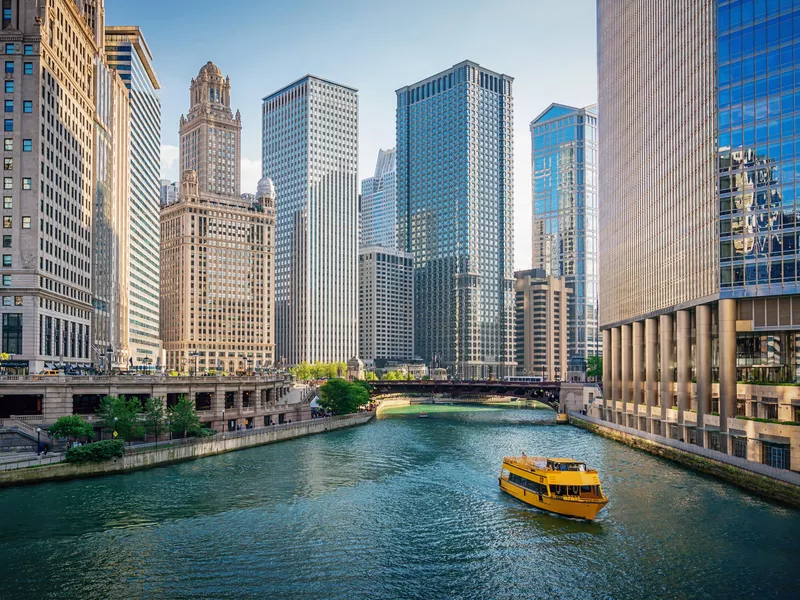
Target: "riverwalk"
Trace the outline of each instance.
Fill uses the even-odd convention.
[[[61,457],[47,457],[51,461],[58,459],[54,464],[47,464],[47,459],[40,467],[36,458],[28,458],[24,467],[11,470],[0,470],[0,487],[120,473],[155,466],[225,453],[363,424],[374,418],[374,411],[308,420],[259,428],[217,434],[206,438],[193,438],[135,445],[126,448],[124,456],[103,462],[69,463],[61,461]]]

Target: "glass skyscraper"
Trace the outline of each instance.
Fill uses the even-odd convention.
[[[106,54],[109,67],[116,70],[130,92],[130,222],[129,251],[131,256],[129,275],[129,367],[151,369],[161,361],[161,343],[159,329],[160,247],[160,159],[161,107],[158,93],[159,83],[152,65],[152,55],[138,27],[116,26],[106,28]]]
[[[772,420],[800,419],[792,386],[774,385],[800,380],[800,301],[797,258],[800,168],[800,0],[677,0],[669,4],[652,1],[642,7],[611,0],[598,0],[599,148],[604,163],[600,175],[600,323],[603,330],[604,392],[607,419],[783,468],[800,469],[800,457],[788,454],[788,438],[768,424],[746,425],[736,415]]]
[[[387,150],[379,150],[374,176],[362,180],[359,216],[360,216],[360,248],[375,246],[386,248],[395,249],[397,244],[396,231],[396,189],[395,148]]]
[[[304,361],[345,361],[357,355],[358,343],[358,97],[355,89],[312,76],[306,76],[263,99],[263,176],[273,179],[276,191],[276,362],[280,365],[292,365]]]
[[[436,366],[446,367],[454,375],[467,378],[510,375],[514,373],[513,180],[513,123],[512,78],[488,70],[470,60],[396,91],[398,248],[414,254],[415,274],[415,353]]]
[[[567,287],[572,290],[567,305],[567,357],[578,356],[585,358],[600,353],[598,321],[597,224],[597,106],[578,108],[552,103],[546,110],[531,122],[533,201],[533,267],[544,270],[547,274],[564,279]]]

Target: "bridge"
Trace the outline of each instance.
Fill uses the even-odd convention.
[[[405,381],[378,381],[370,382],[373,387],[372,395],[377,396],[389,394],[416,394],[428,396],[447,394],[454,399],[459,397],[474,396],[501,396],[534,400],[542,403],[555,410],[559,410],[559,399],[561,388],[561,382],[543,382],[531,383],[475,380],[469,381],[417,381],[413,380]]]

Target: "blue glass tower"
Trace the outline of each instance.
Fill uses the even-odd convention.
[[[415,354],[459,376],[473,378],[514,373],[513,332],[514,296],[513,261],[513,123],[512,78],[486,69],[466,60],[445,71],[397,91],[397,180],[398,248],[415,254]]]
[[[552,103],[548,108],[531,122],[533,199],[533,266],[544,270],[547,274],[562,278],[571,291],[567,308],[567,355],[586,357],[599,354],[601,348],[598,325],[597,221],[597,107],[578,108]]]

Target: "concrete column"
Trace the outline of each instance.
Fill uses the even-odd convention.
[[[711,353],[711,308],[708,304],[696,307],[696,334],[697,338],[696,353],[697,393],[697,419],[698,441],[699,445],[704,445],[704,415],[710,411],[711,401],[711,366],[712,362]]]
[[[644,369],[644,322],[639,321],[632,323],[632,372],[633,370],[631,400],[634,404],[634,412],[637,416],[636,428],[639,428],[638,419],[638,414],[639,406],[642,402],[642,380]]]
[[[736,330],[737,310],[736,299],[723,299],[719,301],[718,310],[719,371],[720,413],[721,450],[727,452],[728,440],[728,424],[727,419],[735,414],[737,395],[736,348]]]
[[[631,324],[626,324],[621,327],[622,346],[621,351],[621,395],[623,403],[623,411],[627,413],[627,405],[631,400],[632,364],[632,329]]]
[[[687,310],[681,310],[677,312],[677,370],[678,418],[678,423],[682,426],[684,422],[684,412],[689,410],[691,406],[691,393],[690,389],[691,379],[691,313]]]
[[[671,314],[659,316],[660,354],[660,366],[661,376],[660,385],[661,419],[666,421],[667,411],[672,404],[673,386],[672,368],[673,356],[673,339],[672,318]]]
[[[612,373],[612,392],[611,399],[615,402],[621,398],[621,391],[620,387],[621,377],[621,341],[620,337],[621,332],[619,327],[614,327],[611,331],[612,347],[611,351]]]
[[[658,384],[657,379],[658,333],[657,320],[654,318],[648,318],[645,323],[646,363],[646,372],[645,376],[646,384],[645,400],[647,407],[647,414],[649,431],[652,432],[652,428],[649,421],[652,416],[652,407],[656,404]]]
[[[612,392],[612,353],[611,348],[612,342],[610,329],[606,329],[602,331],[603,354],[603,371],[602,375],[604,408],[609,408],[609,398]]]

